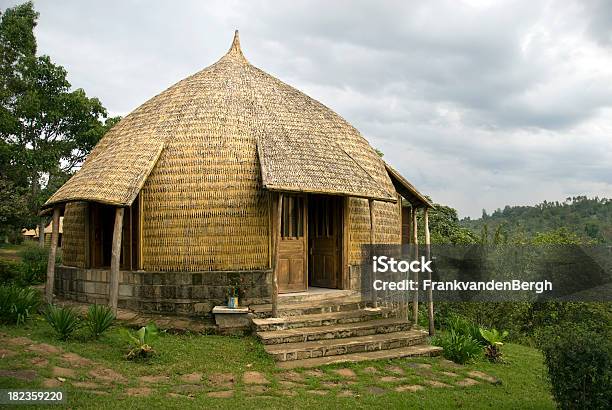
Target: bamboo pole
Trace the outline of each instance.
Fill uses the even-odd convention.
[[[109,289],[109,304],[115,314],[117,313],[118,299],[120,259],[121,251],[122,226],[123,224],[124,208],[118,206],[116,209],[112,243],[111,265]]]
[[[417,208],[413,207],[412,218],[412,244],[414,248],[414,260],[417,260],[419,256],[418,253],[418,237],[417,214]],[[413,279],[416,284],[417,288],[414,292],[413,297],[412,310],[413,308],[413,318],[414,324],[418,324],[418,306],[419,294],[418,289],[419,277],[418,272],[414,272]]]
[[[426,260],[431,260],[431,242],[429,224],[429,208],[426,207],[424,210],[424,220],[425,240],[425,244]],[[433,295],[431,287],[430,286],[427,292],[428,314],[429,335],[433,336],[435,332],[434,323]],[[431,283],[432,276],[431,272],[428,272],[428,278]]]
[[[370,245],[370,258],[374,257],[374,225],[375,223],[374,218],[373,199],[369,199],[368,201],[370,217],[370,237],[369,241]],[[376,272],[372,268],[372,304],[374,308],[378,307],[378,303],[377,292],[373,285],[376,279]]]
[[[281,229],[281,223],[283,200],[283,193],[278,194],[276,214],[274,216],[275,223],[274,230],[274,260],[273,277],[272,308],[272,317],[278,317],[278,277],[279,255],[279,249]]]
[[[47,278],[45,290],[45,298],[47,303],[52,303],[53,299],[54,278],[57,247],[59,235],[59,228],[60,208],[56,206],[53,211],[52,224],[52,232],[50,248],[48,257],[47,274]]]

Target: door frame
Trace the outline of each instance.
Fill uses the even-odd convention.
[[[349,289],[348,267],[349,233],[348,205],[349,197],[344,196],[321,194],[309,194],[307,204],[309,206],[315,202],[318,197],[331,197],[338,200],[336,202],[338,208],[339,216],[337,223],[337,227],[340,231],[338,234],[338,253],[337,258],[339,266],[338,266],[335,283],[337,287],[329,289]],[[308,271],[307,288],[311,287],[310,282],[310,252],[311,248],[310,227],[311,226],[307,225],[306,235],[307,245],[306,249],[307,255],[307,262],[306,267]],[[306,211],[307,217],[306,221],[310,223],[309,219],[310,208],[307,207]]]
[[[303,241],[303,267],[304,271],[303,276],[304,276],[303,280],[304,290],[293,290],[285,289],[281,291],[279,283],[279,293],[283,294],[303,292],[308,290],[308,212],[308,195],[292,193],[290,194],[285,194],[283,200],[286,201],[288,196],[296,198],[301,198],[303,201],[302,217],[303,237],[299,239]],[[287,238],[283,239],[282,232],[280,232],[282,225],[282,221],[278,227],[274,228],[279,230],[278,238],[279,244],[278,252],[281,253],[281,249],[283,242],[288,243],[299,240],[298,239]],[[280,222],[283,219],[284,203],[281,209]]]

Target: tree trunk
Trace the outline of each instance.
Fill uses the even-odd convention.
[[[45,298],[47,303],[51,304],[53,299],[54,278],[56,254],[59,234],[59,230],[60,208],[56,207],[53,211],[52,226],[52,230],[51,241],[48,258],[47,275],[47,279],[45,291]]]
[[[40,220],[38,229],[39,231],[39,247],[43,248],[44,246],[45,240],[45,236],[44,232],[45,228],[45,220],[44,218]]]
[[[120,266],[121,244],[124,210],[121,206],[116,208],[112,245],[110,277],[109,290],[109,304],[116,316],[117,313]]]

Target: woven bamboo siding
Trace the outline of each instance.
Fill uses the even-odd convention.
[[[87,267],[86,254],[88,235],[85,230],[86,224],[86,219],[88,216],[88,207],[87,203],[81,202],[74,202],[66,204],[64,215],[62,246],[62,264],[68,266],[79,267],[83,268]]]
[[[368,201],[364,199],[350,198],[349,205],[349,221],[350,225],[349,236],[350,243],[349,250],[349,264],[353,265],[362,263],[362,246],[369,244],[370,215],[369,214]],[[374,243],[393,244],[399,244],[401,240],[401,221],[398,204],[379,202],[375,201],[373,205],[375,215],[374,238]]]

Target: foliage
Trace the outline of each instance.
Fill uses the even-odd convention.
[[[480,333],[482,337],[486,340],[487,344],[485,347],[485,357],[493,362],[500,361],[502,357],[501,347],[503,346],[503,341],[508,335],[508,331],[499,332],[495,329],[488,330],[486,329],[480,328]]]
[[[91,333],[92,337],[97,338],[105,331],[110,327],[115,319],[115,316],[111,308],[107,306],[94,304],[89,306],[88,311],[86,318],[85,323]]]
[[[506,206],[503,210],[499,209],[488,215],[484,211],[482,217],[474,220],[468,218],[461,220],[461,225],[475,233],[482,233],[485,225],[494,235],[493,241],[487,236],[486,240],[492,243],[497,235],[498,244],[505,241],[512,243],[525,243],[526,238],[534,238],[534,242],[559,243],[587,243],[591,242],[600,243],[612,243],[612,200],[604,198],[589,198],[585,196],[568,197],[564,202],[543,202],[534,206]],[[566,229],[553,235],[539,236],[543,233],[554,231],[560,228]]]
[[[37,55],[37,46],[34,31],[39,17],[31,1],[5,10],[0,19],[0,166],[3,170],[0,180],[0,231],[19,230],[25,226],[31,227],[39,222],[38,211],[40,206],[71,174],[80,164],[104,133],[115,123],[116,119],[103,120],[108,114],[98,99],[87,97],[82,89],[72,90],[64,68],[53,63],[50,57]]]
[[[478,357],[482,352],[482,345],[469,334],[461,334],[452,329],[450,331],[442,333],[441,335],[435,336],[432,340],[432,344],[443,348],[443,355],[448,359],[460,364],[466,363]]]
[[[145,359],[154,354],[155,352],[151,345],[156,339],[158,335],[158,328],[152,323],[145,327],[141,327],[138,331],[134,332],[129,330],[124,329],[123,335],[130,349],[126,355],[126,359],[131,360],[140,358]]]
[[[22,288],[11,284],[9,285],[0,285],[0,323],[13,324],[19,325],[25,323],[28,317],[35,312],[40,305],[40,295],[37,290],[30,288]]]
[[[450,207],[440,204],[434,204],[435,207],[429,211],[429,222],[432,244],[450,244],[465,245],[474,244],[478,242],[477,236],[473,234],[470,230],[464,227],[460,226],[456,210]],[[422,229],[419,232],[419,242],[424,244],[424,233]],[[424,218],[419,211],[418,220],[418,226],[423,226],[424,222],[420,219]]]
[[[42,248],[34,244],[27,244],[19,253],[22,260],[20,283],[24,285],[32,285],[42,283],[45,281],[48,261],[49,249],[47,248]],[[58,254],[57,263],[61,262]]]
[[[553,395],[560,408],[567,409],[609,409],[612,405],[612,340],[609,333],[600,334],[576,325],[572,326],[564,326],[561,334],[558,329],[550,331],[542,340],[543,342],[541,346],[544,356]]]
[[[21,273],[21,264],[17,262],[11,260],[0,258],[0,284],[5,284],[14,282],[18,278]]]
[[[458,334],[465,336],[469,336],[475,341],[481,345],[485,345],[487,341],[481,334],[479,325],[469,320],[462,316],[453,314],[446,318],[445,324],[445,328],[450,331],[453,331]]]
[[[67,340],[80,326],[80,319],[75,310],[71,307],[66,306],[61,308],[54,305],[49,305],[44,314],[45,319],[55,331],[60,340]]]

